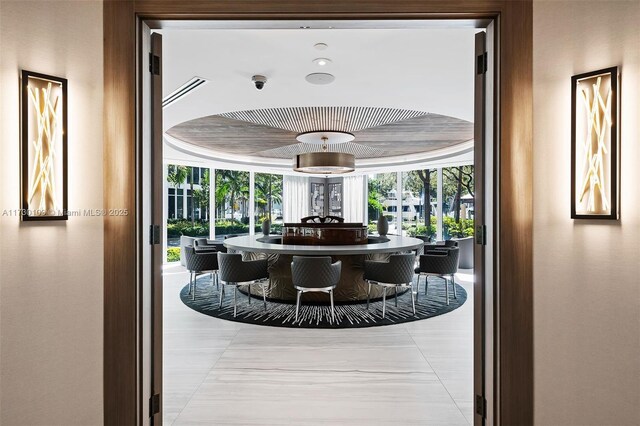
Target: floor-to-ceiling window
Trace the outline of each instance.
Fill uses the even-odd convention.
[[[209,172],[208,168],[194,167],[177,164],[169,164],[166,171],[167,189],[166,197],[167,203],[167,261],[178,261],[180,256],[180,237],[184,235],[195,237],[205,237],[209,236],[208,205],[209,189],[208,180]]]
[[[283,199],[283,175],[264,173],[255,173],[254,195],[255,205],[255,229],[256,233],[260,233],[262,223],[266,220],[270,220],[270,225],[271,233],[277,233],[281,232],[283,213],[282,207]]]
[[[403,235],[414,236],[422,236],[431,239],[436,239],[437,231],[437,170],[432,168],[423,168],[402,173],[403,191]]]
[[[249,201],[250,195],[249,172],[232,170],[215,169],[215,206],[216,210],[215,231],[216,238],[226,235],[249,234]]]
[[[389,234],[425,237],[432,241],[474,236],[474,197],[473,164],[440,168],[422,168],[403,172],[374,174],[368,176],[368,209],[370,233],[376,233],[376,221],[380,215],[386,216],[389,222]],[[401,202],[397,196],[399,189],[402,194]]]
[[[474,191],[473,168],[472,164],[467,166],[447,167],[442,169],[443,181],[443,238],[445,239],[469,237],[473,235],[474,231],[473,217],[474,207]]]
[[[376,233],[376,223],[381,215],[385,216],[389,222],[389,233],[394,235],[397,231],[397,222],[396,218],[397,214],[396,191],[397,183],[397,173],[380,173],[368,175],[368,205],[369,233]]]

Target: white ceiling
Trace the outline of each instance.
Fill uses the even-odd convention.
[[[160,31],[163,36],[163,95],[167,95],[197,75],[210,81],[164,109],[164,130],[199,117],[241,110],[297,106],[365,106],[410,109],[449,116],[473,122],[474,35],[478,30],[473,28],[437,29],[208,29],[203,30],[167,29]],[[311,85],[304,80],[307,74],[320,71],[335,74],[335,82],[324,86]],[[256,90],[250,79],[255,74],[264,74],[269,80],[262,91]],[[332,62],[323,68],[311,62],[317,57],[329,57]],[[328,49],[321,51],[314,48],[315,43],[327,43]]]

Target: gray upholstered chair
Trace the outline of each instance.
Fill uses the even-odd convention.
[[[415,273],[419,274],[417,283],[419,287],[420,276],[425,276],[425,295],[427,294],[428,288],[428,276],[437,276],[444,279],[446,292],[447,304],[449,304],[449,289],[448,282],[449,278],[453,287],[454,298],[457,298],[455,283],[455,274],[458,268],[459,248],[451,246],[433,249],[431,247],[425,248],[425,253],[419,257],[419,266],[415,269]]]
[[[196,238],[193,242],[194,248],[196,252],[209,251],[216,251],[227,252],[227,250],[222,243],[214,241],[216,240],[209,240],[205,238]]]
[[[332,264],[331,257],[315,257],[293,256],[293,260],[291,264],[292,278],[293,284],[297,292],[296,316],[294,320],[298,320],[299,311],[301,300],[301,294],[308,292],[322,292],[329,293],[331,306],[332,321],[335,321],[333,292],[340,279],[342,262],[338,261]]]
[[[212,283],[213,286],[214,278],[217,286],[218,282],[218,267],[217,252],[213,251],[200,252],[196,252],[193,246],[189,245],[185,247],[186,267],[190,274],[189,290],[188,294],[192,295],[192,300],[195,300],[196,294],[196,282],[198,274],[211,273]]]
[[[222,285],[220,293],[220,300],[219,307],[222,307],[225,285],[230,285],[234,286],[234,317],[236,316],[237,310],[236,302],[237,298],[237,290],[238,286],[247,286],[248,292],[248,300],[251,304],[251,284],[259,283],[262,287],[264,309],[267,310],[265,285],[268,278],[268,263],[267,258],[247,261],[243,261],[241,254],[218,252],[219,278]]]
[[[413,289],[413,284],[415,255],[412,253],[399,254],[391,255],[388,262],[368,260],[365,261],[364,268],[364,278],[368,285],[367,309],[369,309],[369,302],[372,285],[378,285],[383,287],[383,300],[382,317],[385,318],[386,308],[386,290],[391,287],[395,287],[395,304],[397,308],[398,290],[402,287],[409,287],[411,293],[413,312],[415,316],[415,301]]]

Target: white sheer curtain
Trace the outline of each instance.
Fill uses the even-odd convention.
[[[343,182],[343,216],[346,222],[353,222],[364,223],[364,209],[365,197],[366,195],[364,189],[365,178],[364,174],[359,176],[345,176]]]
[[[283,175],[283,222],[294,223],[300,222],[301,217],[308,216],[309,208],[310,204],[309,183],[308,177],[302,176],[297,176]]]

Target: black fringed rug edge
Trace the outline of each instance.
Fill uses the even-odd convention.
[[[416,316],[412,314],[411,297],[408,291],[399,295],[397,309],[393,297],[387,297],[386,316],[382,319],[382,300],[371,301],[369,310],[366,309],[366,303],[344,303],[335,305],[335,322],[331,320],[331,311],[329,305],[305,304],[303,295],[298,322],[295,322],[295,304],[272,301],[267,301],[267,311],[264,310],[262,298],[253,297],[250,304],[246,295],[239,292],[237,302],[237,316],[233,318],[233,286],[226,286],[223,305],[219,310],[219,291],[207,276],[202,276],[196,281],[197,289],[195,302],[188,293],[188,284],[184,286],[180,292],[180,298],[185,305],[195,311],[209,316],[226,320],[256,325],[277,327],[330,329],[372,327],[398,324],[432,318],[452,311],[462,306],[467,299],[467,293],[462,286],[456,284],[457,299],[453,297],[453,292],[450,286],[450,304],[446,305],[446,295],[443,279],[430,277],[428,295],[424,296],[424,277],[420,281],[419,295],[416,304]]]

